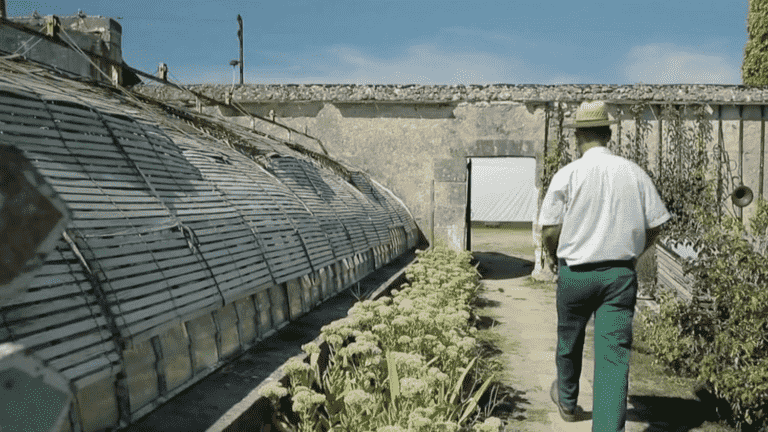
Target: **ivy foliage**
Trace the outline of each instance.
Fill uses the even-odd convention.
[[[742,77],[744,85],[757,86],[768,85],[768,1],[764,0],[750,0],[749,3],[747,29],[748,37],[744,52],[744,60],[742,66]]]

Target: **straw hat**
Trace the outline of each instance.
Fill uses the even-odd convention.
[[[614,120],[609,120],[605,102],[601,101],[588,101],[581,104],[576,111],[575,116],[575,123],[564,125],[564,127],[575,128],[584,128],[604,126],[616,123],[618,122]]]

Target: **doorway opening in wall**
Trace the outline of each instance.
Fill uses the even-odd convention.
[[[500,279],[524,276],[528,275],[533,271],[534,253],[532,226],[537,206],[537,190],[535,185],[536,165],[535,157],[474,157],[467,160],[468,177],[467,210],[466,220],[467,232],[466,245],[480,263],[481,272],[485,271],[484,277]]]

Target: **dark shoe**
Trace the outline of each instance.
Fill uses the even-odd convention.
[[[589,418],[581,407],[577,405],[574,409],[570,410],[563,407],[559,402],[558,388],[558,384],[557,380],[554,380],[551,387],[550,391],[550,395],[552,400],[558,407],[560,416],[564,421],[569,422],[575,422],[585,420]]]

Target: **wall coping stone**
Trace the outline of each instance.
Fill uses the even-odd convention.
[[[650,84],[616,85],[612,84],[554,85],[523,84],[463,85],[399,85],[305,84],[281,84],[277,85],[249,84],[234,87],[222,84],[196,84],[185,87],[222,102],[229,91],[233,91],[233,99],[242,103],[309,102],[408,103],[457,104],[465,102],[490,102],[505,101],[523,103],[576,102],[598,99],[618,104],[644,102],[659,104],[667,103],[690,104],[704,103],[720,105],[768,104],[768,87],[754,87],[739,85],[695,84],[654,85]],[[142,84],[134,87],[135,91],[164,101],[195,101],[190,93],[168,86]]]

